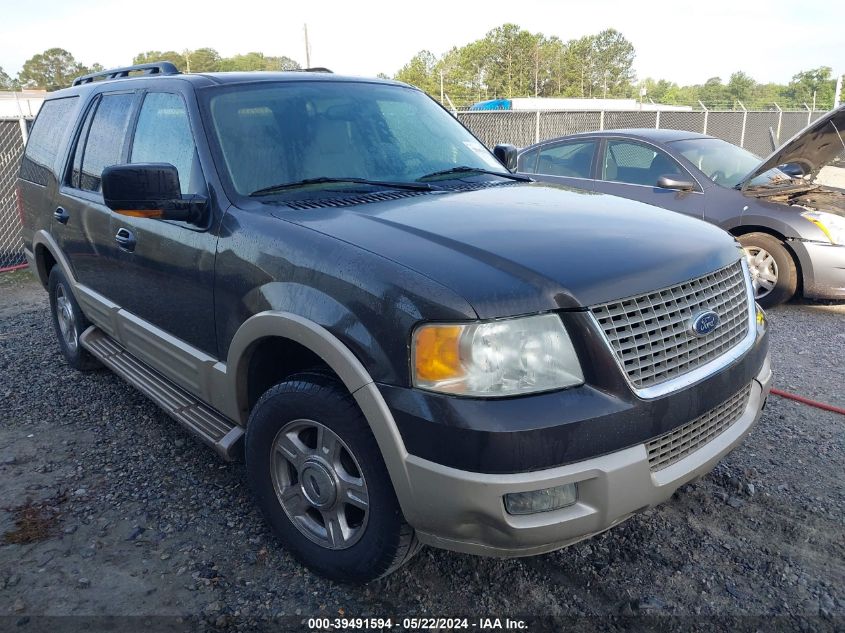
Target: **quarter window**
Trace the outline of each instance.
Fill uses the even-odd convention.
[[[169,93],[151,93],[146,95],[139,116],[132,145],[130,163],[169,163],[177,168],[182,194],[190,194],[199,193],[203,190],[202,179],[197,153],[185,103],[180,95]]]
[[[24,155],[22,159],[20,175],[22,179],[42,185],[46,185],[53,170],[53,166],[58,154],[60,142],[71,122],[71,117],[77,102],[77,97],[72,97],[45,101],[39,113],[35,124],[30,132]]]
[[[682,170],[676,161],[663,152],[650,146],[638,143],[622,141],[608,141],[602,165],[602,180],[655,187],[659,178],[664,175],[687,176]]]
[[[596,145],[594,141],[584,141],[582,142],[564,143],[540,150],[537,162],[536,173],[566,177],[591,178],[591,169]]]

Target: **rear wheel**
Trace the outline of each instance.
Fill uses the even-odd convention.
[[[80,344],[80,336],[91,324],[82,313],[71,291],[70,285],[66,277],[58,266],[54,266],[50,272],[48,280],[48,289],[52,318],[61,351],[69,365],[79,370],[86,371],[100,367],[100,363],[86,350]]]
[[[366,582],[390,573],[409,560],[420,549],[413,530],[404,520],[378,446],[365,419],[350,394],[333,377],[317,374],[301,374],[271,388],[258,402],[251,413],[246,435],[245,454],[250,482],[259,506],[279,539],[303,564],[332,579],[349,582]]]
[[[773,236],[765,233],[756,232],[740,236],[738,240],[744,249],[750,272],[756,300],[761,306],[768,308],[784,303],[793,297],[797,288],[797,270],[793,258],[782,242]]]

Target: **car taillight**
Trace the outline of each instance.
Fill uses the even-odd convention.
[[[15,197],[16,209],[22,226],[24,224],[23,205],[23,201],[22,192],[20,184],[16,184],[15,189]]]

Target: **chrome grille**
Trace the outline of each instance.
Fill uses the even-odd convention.
[[[746,407],[749,399],[751,385],[750,384],[713,409],[693,420],[693,421],[648,442],[646,446],[651,471],[656,471],[666,468],[687,456],[726,430],[739,419]]]
[[[746,275],[741,260],[733,264],[709,274],[668,288],[591,307],[591,311],[629,380],[635,388],[647,388],[681,376],[720,356],[738,344],[746,337],[750,325]],[[699,338],[692,331],[690,325],[692,317],[702,310],[713,310],[720,316],[720,323],[712,333]]]

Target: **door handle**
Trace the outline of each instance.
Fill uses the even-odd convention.
[[[121,249],[128,252],[133,252],[136,245],[136,239],[134,234],[129,230],[125,228],[119,228],[115,236],[115,240]]]
[[[63,225],[67,223],[70,217],[68,212],[62,207],[58,207],[54,212],[54,219]]]

